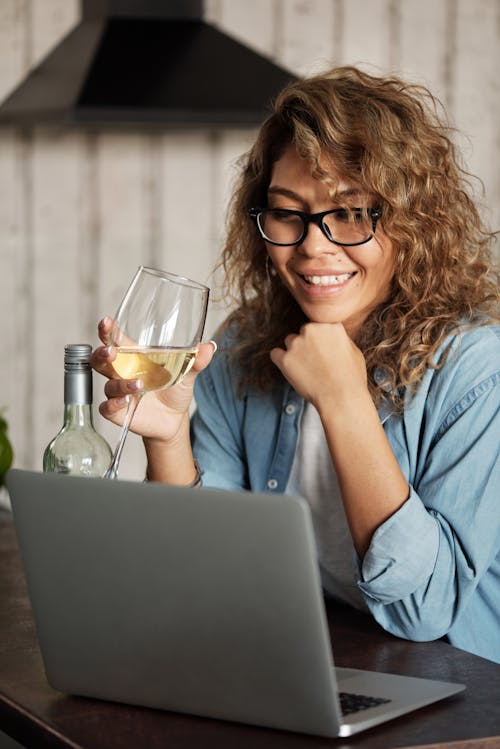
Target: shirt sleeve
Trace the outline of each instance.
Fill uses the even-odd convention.
[[[197,376],[195,388],[196,409],[191,420],[191,436],[194,454],[201,468],[203,486],[230,489],[248,489],[247,471],[242,430],[242,423],[246,400],[237,398],[233,390],[236,379],[231,373],[224,350],[220,346],[211,365]]]
[[[485,574],[500,553],[500,466],[499,455],[500,433],[500,373],[490,372],[483,380],[479,380],[451,404],[442,395],[439,425],[425,449],[421,448],[423,465],[406,503],[376,531],[362,563],[358,560],[358,584],[374,617],[388,631],[411,640],[432,640],[447,634],[483,583]],[[470,366],[472,378],[483,363],[472,348],[461,363],[462,372]],[[447,392],[462,386],[452,379],[448,378]],[[438,409],[438,399],[427,404],[429,414]],[[420,434],[421,444],[426,439]]]

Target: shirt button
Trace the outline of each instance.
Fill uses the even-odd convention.
[[[278,483],[276,479],[269,479],[267,483],[267,487],[272,490],[276,489],[278,485]]]
[[[295,413],[296,407],[293,403],[288,403],[285,408],[285,412],[287,415],[291,415]]]

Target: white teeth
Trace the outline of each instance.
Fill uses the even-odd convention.
[[[328,276],[325,275],[321,276],[312,276],[304,275],[304,279],[309,283],[315,285],[327,286],[334,285],[342,284],[355,274],[353,273],[346,273],[338,276],[334,275]]]

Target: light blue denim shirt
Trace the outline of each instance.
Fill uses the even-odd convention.
[[[443,367],[427,371],[416,395],[407,397],[403,414],[393,414],[381,407],[379,414],[392,449],[410,485],[410,497],[402,507],[377,529],[362,563],[357,559],[357,580],[367,606],[382,627],[397,636],[419,642],[445,637],[454,645],[500,663],[500,326],[486,326],[452,336],[439,351],[437,358],[447,354]],[[240,398],[237,391],[237,374],[224,351],[224,341],[210,366],[197,378],[195,392],[197,408],[192,421],[194,451],[202,469],[204,486],[284,493],[294,457],[303,401],[289,385],[268,395],[250,389]]]

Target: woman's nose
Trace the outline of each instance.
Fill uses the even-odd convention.
[[[324,254],[337,254],[342,251],[342,248],[329,240],[319,226],[313,223],[309,223],[306,235],[301,243],[297,246],[297,250],[301,253],[307,256],[312,257]]]

